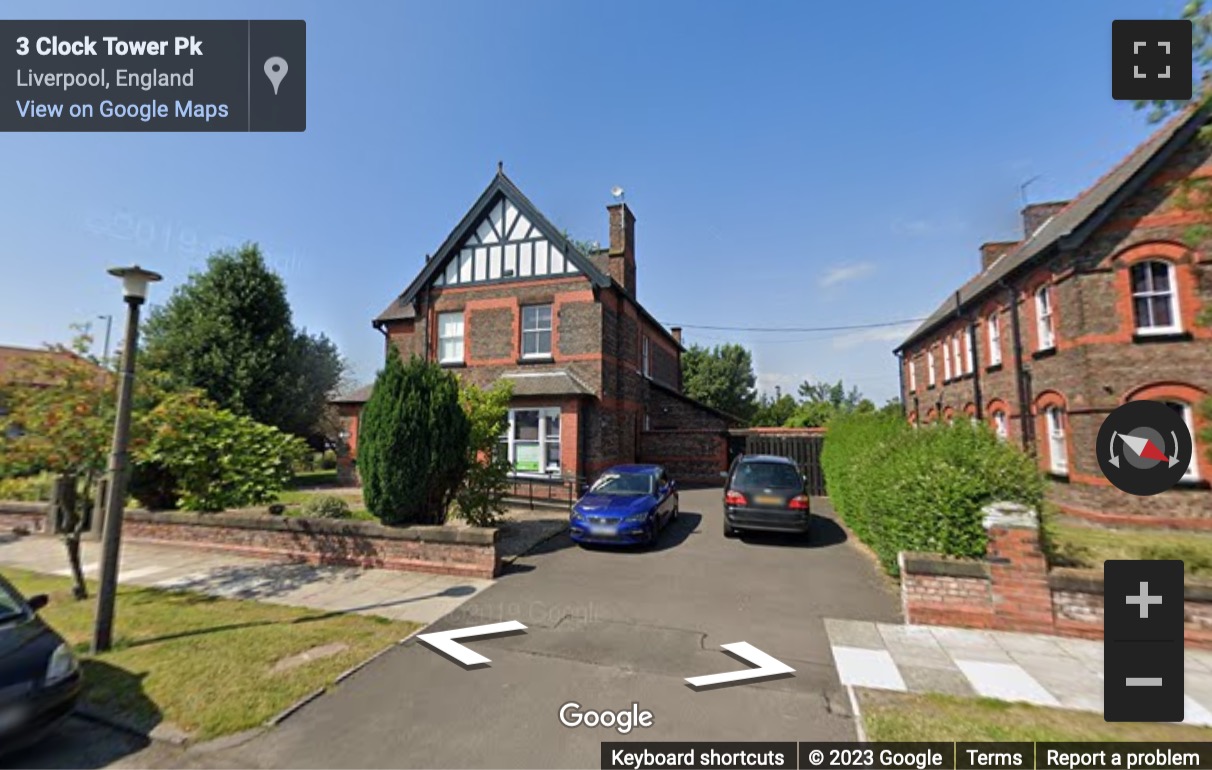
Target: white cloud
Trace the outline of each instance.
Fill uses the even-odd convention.
[[[854,263],[836,266],[828,269],[820,279],[820,286],[827,288],[842,283],[859,279],[872,274],[875,270],[875,265],[869,262]]]
[[[918,326],[918,321],[894,326],[857,330],[840,334],[831,339],[834,349],[843,350],[870,343],[898,343],[902,341]]]

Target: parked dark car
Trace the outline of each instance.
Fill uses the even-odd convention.
[[[662,467],[655,465],[619,465],[606,470],[572,508],[570,519],[570,536],[576,543],[629,544],[652,544],[656,542],[662,529],[678,516],[678,496],[676,483],[670,480]]]
[[[732,467],[725,475],[727,479],[724,491],[724,517],[723,530],[725,537],[736,537],[738,530],[746,530],[794,533],[807,536],[810,525],[810,504],[803,477],[795,463],[788,458],[770,455],[740,455],[733,463]]]
[[[25,599],[12,584],[0,576],[0,754],[25,746],[44,736],[60,724],[72,712],[82,687],[82,678],[78,661],[68,644],[36,614],[48,603],[48,596],[38,595]]]

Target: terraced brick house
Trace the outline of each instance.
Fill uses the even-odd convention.
[[[737,421],[682,394],[680,329],[665,329],[637,300],[635,216],[624,202],[609,205],[609,247],[584,254],[547,219],[500,169],[486,189],[412,281],[372,322],[388,346],[455,370],[461,378],[484,387],[503,377],[514,384],[509,429],[500,442],[518,478],[541,483],[588,479],[611,465],[638,461],[663,463],[675,479],[692,482],[714,480],[727,461],[726,429]],[[372,389],[366,386],[335,401],[345,418],[348,452],[338,461],[342,478],[351,480],[356,465],[358,416]]]
[[[1200,435],[1208,424],[1199,407],[1212,392],[1212,329],[1199,320],[1212,300],[1212,255],[1189,245],[1192,225],[1209,224],[1207,211],[1182,200],[1189,181],[1212,179],[1212,149],[1198,134],[1209,118],[1205,111],[1178,115],[1075,200],[1028,205],[1022,212],[1024,234],[1020,241],[987,243],[980,247],[981,267],[896,349],[901,369],[902,396],[909,420],[922,425],[942,420],[969,419],[987,421],[998,434],[1036,454],[1041,468],[1052,477],[1050,497],[1064,512],[1095,521],[1212,529],[1212,466]],[[1133,398],[1165,401],[1183,416],[1196,439],[1196,456],[1182,485],[1154,497],[1133,497],[1111,486],[1100,471],[1095,452],[1096,434],[1108,412]]]

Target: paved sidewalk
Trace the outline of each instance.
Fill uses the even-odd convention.
[[[380,569],[315,565],[259,559],[171,546],[123,543],[119,583],[191,591],[228,598],[245,599],[331,611],[353,612],[427,624],[439,619],[493,583],[489,580]],[[0,539],[0,568],[11,567],[64,576],[70,575],[65,547],[58,538],[39,536]],[[99,570],[100,543],[85,542],[82,557],[87,577],[96,578]]]
[[[1042,635],[826,619],[825,624],[839,678],[844,685],[889,690],[990,698],[1101,713],[1103,701],[1103,646],[1101,642]],[[1186,724],[1212,727],[1212,652],[1187,649],[1185,659]]]

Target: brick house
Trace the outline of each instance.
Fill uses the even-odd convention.
[[[505,377],[514,384],[509,429],[501,443],[519,477],[541,481],[585,480],[615,463],[662,462],[676,479],[691,482],[711,481],[727,463],[726,429],[737,421],[685,396],[681,390],[681,330],[667,330],[638,302],[634,215],[624,202],[609,205],[609,247],[584,255],[499,170],[487,188],[413,280],[371,323],[406,358],[415,355],[456,371],[461,378],[483,387]],[[334,400],[345,420],[348,451],[338,462],[343,478],[352,480],[357,451],[358,416],[372,389],[365,387]]]
[[[1198,321],[1212,299],[1212,256],[1185,243],[1191,225],[1206,223],[1207,215],[1181,202],[1184,181],[1212,178],[1212,148],[1197,136],[1209,114],[1196,110],[1175,117],[1076,200],[1031,204],[1022,211],[1024,235],[1021,241],[986,243],[980,247],[981,270],[949,298],[896,349],[907,418],[918,424],[964,417],[988,422],[998,434],[1032,452],[1053,480],[1049,496],[1064,512],[1095,521],[1212,529],[1212,466],[1199,433],[1208,426],[1199,408],[1212,391],[1212,329]],[[1108,412],[1133,398],[1165,401],[1184,416],[1196,439],[1196,457],[1182,485],[1155,497],[1134,497],[1113,488],[1100,471],[1094,449],[1097,432]]]

